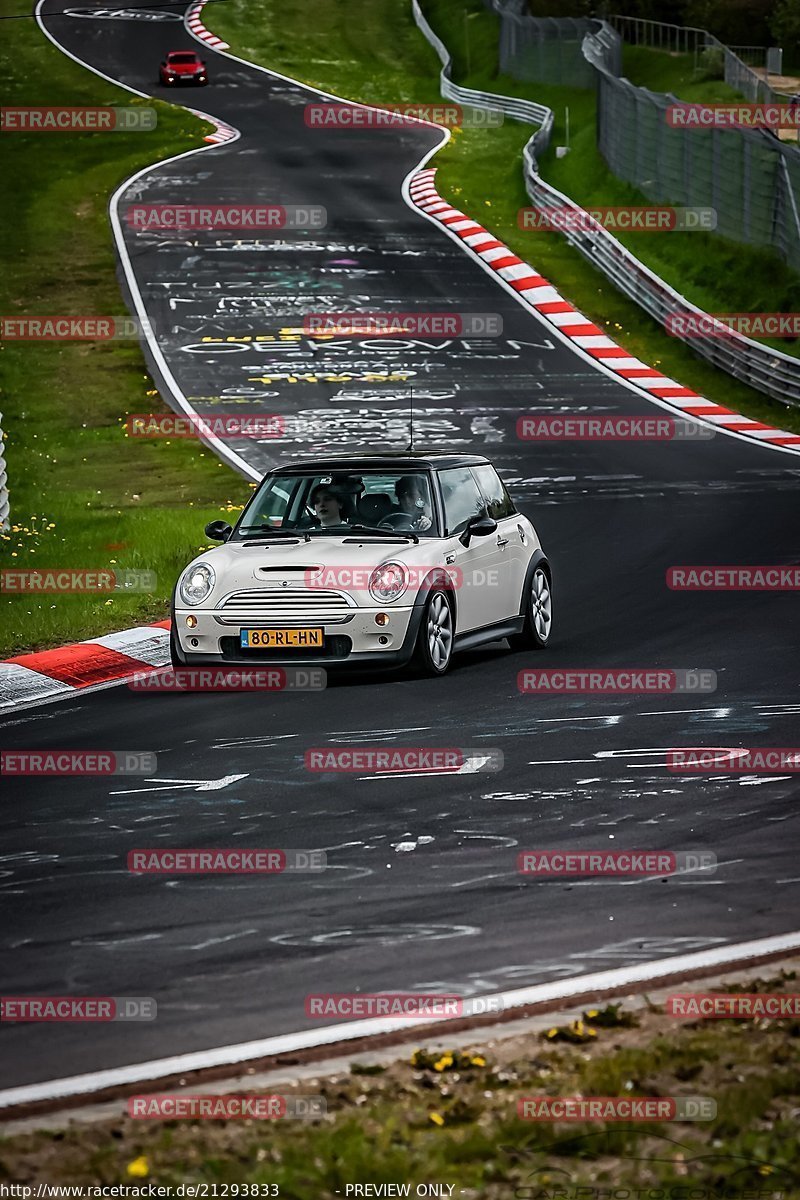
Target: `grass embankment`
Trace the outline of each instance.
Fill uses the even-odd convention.
[[[290,1200],[343,1200],[347,1184],[411,1184],[451,1184],[454,1196],[506,1200],[513,1194],[526,1200],[596,1200],[608,1194],[673,1197],[787,1199],[800,1195],[800,1148],[796,1136],[796,1113],[800,1097],[800,1027],[796,1019],[722,1020],[684,1023],[652,1004],[635,1015],[618,1005],[585,1013],[582,1025],[560,1027],[561,1040],[543,1033],[518,1036],[473,1049],[416,1051],[411,1059],[386,1066],[351,1064],[350,1075],[303,1082],[296,1094],[324,1096],[328,1116],[314,1121],[136,1121],[124,1117],[58,1131],[16,1135],[0,1141],[0,1177],[21,1184],[150,1184],[170,1188],[185,1184],[229,1185],[262,1184],[256,1195],[277,1195]],[[717,1103],[715,1119],[654,1124],[539,1123],[517,1117],[519,1097],[585,1096],[709,1097]],[[724,988],[749,992],[797,991],[794,973],[781,972],[777,977]]]
[[[574,304],[636,355],[704,395],[763,421],[800,432],[800,411],[767,398],[703,362],[619,292],[556,233],[522,231],[518,224],[519,209],[530,204],[522,179],[521,155],[531,127],[508,120],[501,128],[458,131],[433,161],[441,194],[480,221],[551,280]],[[355,9],[351,0],[232,0],[205,8],[205,23],[231,44],[235,53],[347,98],[371,102],[437,101],[439,60],[418,31],[406,0],[371,0]],[[543,177],[583,205],[650,204],[650,200],[609,173],[595,146],[595,100],[593,91],[518,82],[497,72],[498,18],[475,0],[422,0],[428,19],[453,54],[455,80],[477,88],[535,99],[555,110],[553,145],[542,161]],[[800,311],[800,279],[772,255],[701,233],[627,234],[620,239],[674,287],[709,312]],[[692,82],[685,63],[658,66],[686,100],[729,99],[731,91],[717,81]],[[569,105],[571,153],[557,160],[553,148],[565,142],[565,105]],[[794,343],[782,341],[773,344],[790,351]]]
[[[227,501],[241,503],[248,485],[196,441],[127,440],[120,425],[128,413],[166,411],[148,376],[138,342],[6,342],[1,345],[3,388],[0,400],[8,466],[12,528],[0,540],[0,568],[145,569],[157,573],[157,590],[149,595],[0,596],[0,658],[168,616],[168,598],[179,569],[202,542],[204,523],[219,516]],[[124,179],[147,164],[202,144],[210,126],[179,109],[157,101],[158,127],[150,132],[2,133],[5,161],[0,190],[6,221],[0,241],[1,311],[8,315],[127,315],[119,289],[107,208],[108,197]],[[32,17],[2,22],[3,105],[125,106],[150,104],[106,83],[66,58],[45,39]],[[3,16],[25,8],[18,0],[0,0]]]

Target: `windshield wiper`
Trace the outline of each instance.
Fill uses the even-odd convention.
[[[419,540],[418,536],[415,532],[383,527],[372,527],[359,524],[349,526],[349,531],[358,532],[366,532],[395,537],[399,536],[405,538],[410,539],[413,543],[418,544]]]
[[[310,537],[308,531],[302,530],[292,530],[280,527],[276,527],[266,524],[249,526],[239,530],[239,534],[246,535],[253,531],[279,538],[284,537],[290,537],[296,540],[302,539],[306,542],[310,542]]]

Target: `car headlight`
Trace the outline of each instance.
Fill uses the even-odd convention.
[[[181,598],[185,604],[193,606],[202,603],[210,594],[214,586],[216,577],[214,569],[207,563],[201,562],[194,565],[186,572],[181,580],[179,591]]]
[[[369,593],[379,604],[391,603],[399,598],[405,591],[408,585],[408,573],[402,564],[394,562],[389,562],[380,565],[372,572],[368,584]]]

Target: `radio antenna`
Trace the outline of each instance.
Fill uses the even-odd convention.
[[[409,442],[406,450],[409,452],[413,450],[413,439],[414,435],[413,424],[413,385],[409,384]]]

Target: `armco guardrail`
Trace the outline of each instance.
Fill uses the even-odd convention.
[[[526,189],[535,206],[543,210],[558,208],[562,219],[566,208],[579,215],[582,228],[564,229],[563,236],[620,290],[643,308],[664,327],[674,318],[691,317],[710,323],[709,315],[683,297],[633,255],[628,249],[568,197],[542,180],[535,168],[525,164]],[[713,365],[775,399],[800,407],[800,360],[732,332],[723,336],[676,336]]]
[[[549,108],[531,101],[462,87],[454,83],[451,78],[452,61],[450,53],[428,23],[417,0],[412,0],[412,10],[415,21],[423,34],[436,51],[442,64],[440,75],[440,90],[443,97],[461,104],[498,111],[522,121],[538,125],[540,129],[533,135],[541,154],[549,144],[554,116]]]
[[[645,265],[607,230],[591,219],[578,204],[543,180],[539,172],[537,157],[549,146],[554,114],[543,106],[517,99],[461,87],[450,80],[451,58],[446,48],[425,19],[417,0],[412,0],[415,21],[442,61],[440,84],[444,98],[491,108],[539,126],[523,149],[523,170],[526,189],[533,204],[544,210],[558,208],[580,214],[580,228],[563,229],[563,234],[572,245],[616,286],[665,327],[669,318],[692,317],[710,320],[709,315],[688,301]],[[676,337],[713,365],[770,397],[800,407],[800,360],[731,331],[725,337]],[[606,22],[598,22],[597,40],[607,47],[617,35]],[[493,0],[486,5],[497,12],[504,0]]]
[[[9,498],[8,491],[7,470],[5,456],[5,440],[1,424],[2,420],[2,414],[0,414],[0,530],[6,530],[9,526]]]

